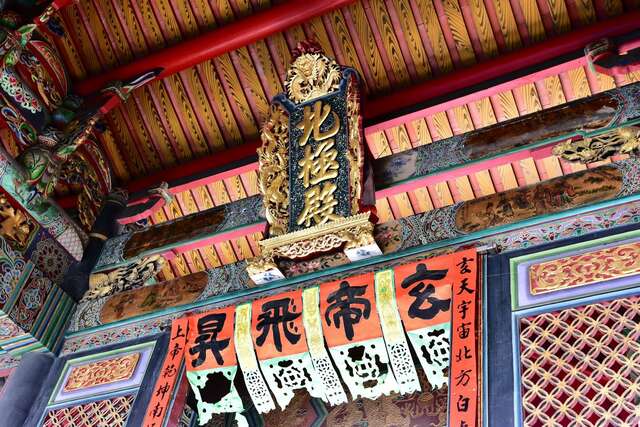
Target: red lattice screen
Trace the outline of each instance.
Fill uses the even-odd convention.
[[[521,319],[520,326],[523,420],[525,426],[623,426],[636,427],[640,425],[640,297],[632,297],[537,315]]]
[[[45,417],[42,427],[122,427],[125,425],[135,397],[134,395],[127,395],[98,401],[65,408],[53,410],[49,411]]]

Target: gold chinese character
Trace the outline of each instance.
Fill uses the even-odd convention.
[[[321,185],[314,186],[305,192],[305,203],[304,208],[297,220],[297,224],[307,227],[311,226],[312,220],[317,225],[325,223],[331,220],[335,220],[341,218],[337,215],[333,213],[338,202],[333,195],[337,188],[335,184],[328,182]]]
[[[304,156],[298,163],[301,168],[297,178],[302,179],[304,188],[308,188],[310,184],[315,185],[325,180],[336,178],[338,174],[339,165],[337,161],[337,151],[334,147],[334,139],[328,139],[318,144],[316,150],[312,152],[311,146],[307,145],[305,149]]]
[[[321,101],[316,101],[313,106],[313,111],[310,106],[304,106],[304,118],[297,126],[297,128],[303,130],[303,134],[299,142],[299,146],[305,146],[312,132],[315,141],[319,141],[333,137],[338,133],[340,126],[339,116],[334,112],[331,111],[331,105],[325,105],[323,106]],[[321,132],[320,128],[331,112],[333,119],[333,125],[325,132]]]

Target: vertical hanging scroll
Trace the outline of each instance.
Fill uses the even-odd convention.
[[[394,285],[394,270],[384,270],[375,274],[376,304],[381,321],[381,325],[389,358],[393,371],[398,383],[400,392],[406,394],[421,390],[419,381],[410,350],[406,340],[405,335],[396,300]]]
[[[374,400],[382,395],[400,391],[390,366],[374,297],[374,274],[366,274],[324,284],[320,288],[320,303],[323,331],[329,346],[330,352],[344,381],[347,385],[353,398],[364,397]]]
[[[315,369],[320,381],[324,387],[324,400],[331,405],[336,405],[348,402],[347,397],[340,380],[327,351],[325,345],[319,303],[320,297],[319,288],[315,286],[303,291],[303,322],[310,354]]]
[[[256,408],[259,413],[265,413],[276,408],[269,391],[258,365],[254,350],[251,332],[251,303],[246,303],[236,307],[235,336],[235,347],[237,356],[243,375],[247,389]]]
[[[200,424],[204,424],[210,420],[213,414],[229,412],[240,412],[243,408],[242,401],[234,384],[237,371],[237,362],[234,345],[233,331],[235,307],[231,306],[189,318],[189,334],[185,356],[186,360],[187,377],[197,400],[197,407]]]
[[[449,405],[449,426],[475,426],[477,414],[477,372],[476,349],[476,318],[477,292],[477,253],[473,250],[456,254],[452,292],[453,297],[452,344],[451,379]]]
[[[176,320],[172,323],[171,334],[168,351],[154,388],[150,403],[147,410],[143,424],[144,427],[155,427],[163,425],[164,419],[167,415],[170,402],[181,372],[188,331],[188,318],[182,318]]]

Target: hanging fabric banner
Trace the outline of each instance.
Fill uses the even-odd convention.
[[[417,391],[421,391],[420,384],[411,353],[405,337],[405,335],[396,300],[394,284],[394,271],[391,269],[378,272],[375,275],[376,304],[380,318],[384,339],[392,369],[399,386],[400,393],[407,394]]]
[[[280,408],[284,410],[294,396],[294,390],[306,389],[312,397],[321,398],[325,397],[322,384],[315,371],[308,349],[302,314],[303,303],[301,289],[254,301],[252,305],[252,333],[256,351],[262,372]]]
[[[235,307],[231,306],[191,317],[189,323],[189,332],[185,356],[186,362],[187,377],[197,400],[197,407],[200,425],[207,423],[214,414],[243,411],[242,401],[234,384],[234,380],[238,369],[235,351],[233,331]]]
[[[155,385],[153,393],[142,425],[145,427],[161,427],[167,414],[170,401],[179,378],[182,366],[188,331],[188,318],[181,318],[172,322],[171,334],[167,354]]]
[[[364,397],[374,400],[382,395],[400,391],[390,366],[377,311],[374,293],[374,275],[370,273],[320,285],[320,303],[323,331],[332,357],[353,398]]]
[[[265,413],[275,409],[275,405],[258,365],[252,339],[251,330],[251,321],[252,303],[246,303],[236,307],[235,336],[235,348],[239,364],[242,371],[246,386],[250,396],[256,408],[259,413]]]
[[[476,340],[476,308],[478,300],[477,282],[477,252],[473,250],[457,253],[453,269],[454,277],[452,289],[453,299],[452,340],[452,348],[451,375],[449,399],[449,426],[471,427],[476,426],[477,414],[477,379]]]
[[[453,269],[457,255],[453,254],[403,265],[395,268],[395,286],[400,315],[411,344],[432,387],[439,388],[448,384],[448,376],[451,348],[450,330],[451,326],[451,282],[457,278]]]
[[[316,372],[324,387],[324,396],[323,400],[331,405],[337,405],[343,403],[347,403],[347,397],[340,380],[327,351],[325,345],[322,327],[322,323],[319,304],[320,298],[319,288],[315,286],[303,290],[303,322],[307,340],[310,355]]]

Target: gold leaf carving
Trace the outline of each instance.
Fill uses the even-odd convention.
[[[289,215],[288,211],[289,203],[288,158],[288,118],[283,108],[275,104],[271,106],[269,117],[261,131],[262,147],[258,149],[259,162],[258,185],[262,194],[271,235],[280,235],[286,233],[288,225]]]

